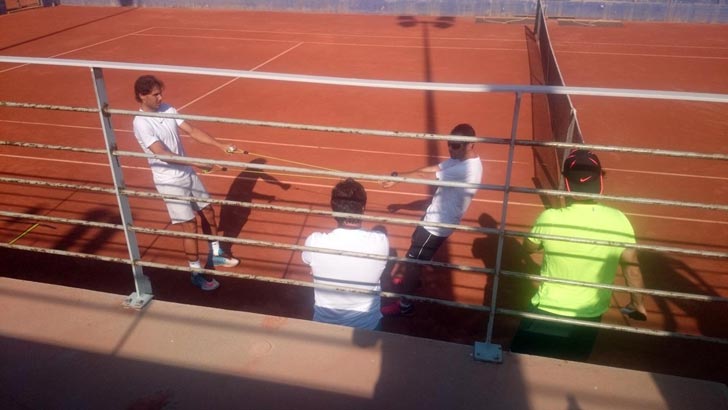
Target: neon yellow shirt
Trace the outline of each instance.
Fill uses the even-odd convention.
[[[635,243],[633,228],[624,214],[618,210],[597,203],[576,203],[567,207],[558,209],[548,209],[540,214],[531,233],[626,243]],[[551,239],[529,238],[530,241],[541,246],[545,250],[540,274],[549,277],[607,284],[613,283],[624,247],[577,243]],[[532,304],[540,309],[559,315],[571,317],[596,317],[601,315],[608,309],[612,291],[607,290],[544,282],[532,299]]]

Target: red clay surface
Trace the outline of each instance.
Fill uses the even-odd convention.
[[[0,16],[0,54],[149,63],[391,80],[500,84],[530,84],[526,29],[521,25],[476,24],[472,18],[455,18],[329,15],[166,9],[85,8],[60,6]],[[372,129],[446,133],[458,122],[470,122],[481,136],[509,136],[514,97],[506,94],[453,94],[327,86],[159,73],[167,85],[165,99],[184,113]],[[630,23],[620,27],[549,26],[559,61],[568,85],[728,93],[728,27]],[[728,105],[718,104],[574,97],[585,138],[591,143],[728,153]],[[392,169],[407,170],[438,162],[447,154],[444,143],[235,126],[195,122],[210,134],[255,153],[338,170],[387,175]],[[719,203],[728,195],[728,166],[724,163],[603,153],[609,194]],[[590,362],[724,381],[725,346],[604,332]],[[224,278],[219,292],[203,295],[189,285],[185,273],[148,269],[156,299],[303,318],[311,316],[311,289]],[[724,213],[657,206],[616,204],[630,215],[641,243],[727,251],[728,225]],[[216,198],[325,209],[334,179],[274,173],[265,176],[241,169],[204,176],[208,189]],[[0,100],[93,107],[93,87],[88,69],[0,64]],[[2,250],[3,275],[128,294],[133,290],[129,267]],[[104,146],[97,115],[0,108],[0,139],[97,148]],[[1,147],[0,175],[109,186],[112,182],[104,156]],[[115,200],[107,195],[2,184],[3,210],[99,221],[118,221]],[[726,262],[644,251],[643,266],[647,287],[728,297]],[[331,218],[223,208],[219,222],[226,236],[301,245],[309,233],[334,227]],[[424,304],[413,319],[385,319],[384,330],[469,344],[485,337],[486,314]],[[648,297],[649,321],[645,327],[726,338],[725,303],[706,304]],[[43,223],[19,240],[18,244],[127,258],[122,233]],[[297,252],[233,245],[233,252],[243,260],[237,272],[309,281],[309,275]],[[484,304],[487,279],[481,274],[442,270],[428,272],[419,294],[475,304]],[[481,267],[494,267],[497,238],[456,232],[436,260]],[[389,204],[411,204],[395,215],[418,220],[422,213],[413,202],[427,199],[428,188],[403,183],[388,191],[368,182],[370,215],[386,215]],[[139,234],[143,260],[180,265],[185,261],[177,239]],[[104,72],[112,108],[137,109],[131,86],[138,72],[108,70]],[[481,190],[462,223],[492,227],[500,216],[502,193]],[[506,229],[526,231],[543,207],[537,196],[511,195]],[[135,225],[168,229],[166,212],[160,200],[131,198]],[[479,146],[487,184],[504,184],[507,153],[503,146]],[[151,175],[143,160],[125,158],[124,176],[129,189],[153,190]],[[533,187],[532,150],[517,149],[512,184]],[[112,117],[121,150],[140,151],[131,131],[131,117]],[[524,284],[503,280],[506,306],[524,306],[528,298]],[[401,256],[408,246],[411,226],[387,225],[392,247]],[[33,223],[2,218],[0,240],[10,242]],[[530,96],[523,97],[517,138],[532,139]],[[516,320],[504,317],[496,322],[495,342],[508,345]],[[504,269],[519,270],[516,239],[506,240]],[[187,150],[193,156],[228,160],[214,149],[188,141]],[[683,360],[673,363],[675,353],[703,352],[709,360]],[[604,321],[626,324],[615,308]],[[272,179],[293,185],[287,191]],[[269,164],[293,165],[270,158]],[[241,161],[256,160],[256,156],[240,156]]]

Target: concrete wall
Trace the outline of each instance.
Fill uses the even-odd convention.
[[[68,5],[150,7],[219,8],[231,8],[251,10],[338,13],[354,13],[400,15],[438,15],[500,17],[534,15],[535,0],[177,0],[60,0],[61,4]],[[608,0],[601,1],[583,0],[546,0],[544,3],[548,17],[564,17],[580,19],[593,19],[678,22],[707,23],[728,23],[728,0],[634,0],[630,1]]]

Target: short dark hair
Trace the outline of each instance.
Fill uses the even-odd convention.
[[[455,126],[450,133],[451,135],[468,136],[474,137],[476,134],[474,128],[470,125],[466,123],[462,123]]]
[[[164,83],[153,75],[143,75],[136,80],[134,85],[135,99],[137,102],[141,102],[139,95],[146,95],[152,92],[155,87],[159,87],[162,91],[164,88]]]
[[[332,190],[330,203],[331,207],[334,212],[341,212],[355,214],[363,214],[367,199],[367,195],[363,186],[358,182],[351,178],[347,179],[337,184]],[[361,219],[340,217],[334,217],[339,224],[348,223],[358,223]]]

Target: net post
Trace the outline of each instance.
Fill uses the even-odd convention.
[[[122,191],[126,187],[118,157],[113,152],[117,150],[116,140],[110,116],[105,110],[108,106],[108,100],[102,68],[91,67],[91,72],[94,83],[94,90],[108,158],[120,213],[123,229],[127,244],[136,291],[125,299],[124,305],[137,309],[144,308],[153,297],[151,284],[148,277],[143,274],[142,267],[134,262],[141,260],[137,239],[134,231],[129,228],[133,225],[133,221],[128,198]]]

